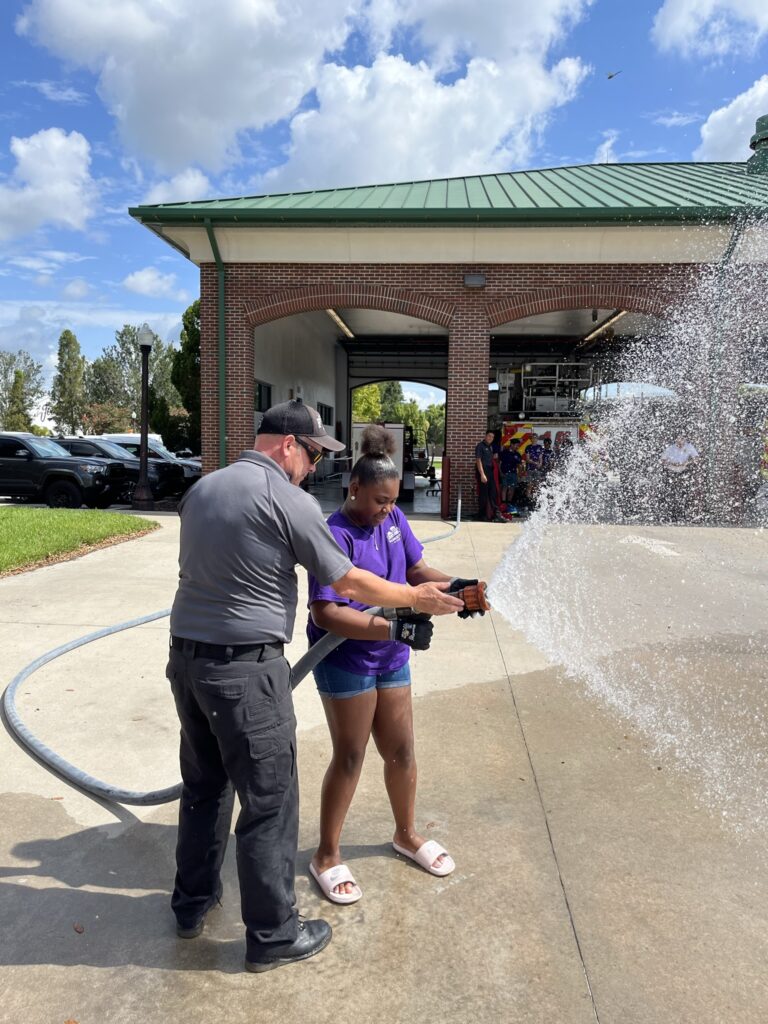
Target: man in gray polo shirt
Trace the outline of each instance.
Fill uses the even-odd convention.
[[[180,758],[183,789],[180,805],[176,879],[172,901],[179,937],[192,938],[202,933],[206,912],[221,898],[221,872],[236,791],[242,808],[235,828],[242,915],[246,928],[246,970],[260,972],[315,955],[331,941],[331,927],[323,920],[299,921],[295,905],[294,881],[298,831],[298,781],[290,667],[283,656],[283,645],[291,641],[297,604],[296,563],[301,564],[324,585],[332,585],[339,595],[371,606],[408,607],[434,615],[462,611],[462,602],[443,591],[449,584],[398,585],[353,566],[327,530],[318,502],[298,486],[327,450],[340,451],[345,447],[327,435],[317,411],[297,400],[273,407],[264,414],[254,451],[243,453],[234,464],[203,477],[181,501],[180,580],[171,615],[171,647],[167,671],[181,724]]]

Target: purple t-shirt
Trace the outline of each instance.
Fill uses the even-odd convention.
[[[384,522],[374,527],[355,526],[341,511],[334,512],[327,521],[330,532],[355,567],[367,570],[390,582],[406,584],[406,570],[421,560],[423,547],[414,535],[404,514],[395,507]],[[407,645],[395,642],[347,639],[325,658],[328,662],[346,671],[360,675],[380,674],[393,671],[405,665],[409,659],[410,649]],[[309,574],[309,606],[315,601],[327,601],[361,610],[371,607],[352,600],[342,599],[330,586],[322,587],[313,576]],[[315,643],[327,633],[315,625],[310,614],[307,630],[310,645]]]

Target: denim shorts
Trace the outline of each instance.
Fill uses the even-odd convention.
[[[327,661],[321,661],[313,671],[318,691],[322,696],[334,699],[340,699],[357,696],[368,691],[379,689],[401,687],[410,685],[411,680],[409,664],[407,663],[396,670],[377,674],[358,674],[347,671],[331,664]]]

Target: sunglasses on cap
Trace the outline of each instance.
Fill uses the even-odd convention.
[[[316,448],[309,445],[298,435],[294,435],[295,442],[306,451],[310,461],[310,465],[315,466],[320,462],[324,455],[324,448]]]

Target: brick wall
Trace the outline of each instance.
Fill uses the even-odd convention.
[[[448,328],[449,338],[446,450],[451,459],[451,511],[461,490],[467,516],[474,511],[473,452],[486,427],[490,334],[493,328],[511,320],[560,309],[583,308],[619,308],[656,314],[680,303],[698,269],[691,265],[468,265],[228,264],[226,269],[227,461],[253,445],[254,326],[301,312],[342,306],[386,310],[425,319]],[[206,472],[218,467],[218,365],[217,274],[213,263],[201,266],[201,360],[203,465]],[[468,272],[486,274],[485,289],[465,289],[462,276]]]

